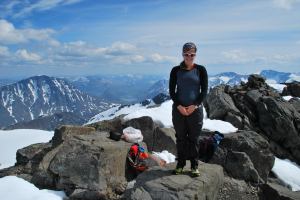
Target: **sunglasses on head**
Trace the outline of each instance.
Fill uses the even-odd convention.
[[[192,58],[196,56],[196,55],[197,54],[193,53],[188,54],[190,53],[184,53],[183,56],[186,57],[192,57]]]

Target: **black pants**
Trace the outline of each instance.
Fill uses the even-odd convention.
[[[203,124],[203,106],[196,109],[191,115],[187,116],[182,115],[177,108],[173,104],[172,113],[172,120],[175,131],[177,152],[178,167],[184,167],[186,163],[186,160],[191,160],[191,168],[198,168],[199,146],[199,142]]]

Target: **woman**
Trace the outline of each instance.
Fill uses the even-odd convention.
[[[199,176],[198,165],[199,137],[201,133],[203,122],[203,108],[202,103],[207,94],[208,86],[208,76],[205,67],[194,63],[197,50],[195,43],[190,42],[183,45],[182,54],[184,60],[177,66],[173,67],[170,74],[169,85],[169,91],[171,98],[173,101],[172,116],[172,120],[176,134],[177,160],[177,165],[174,171],[175,174],[182,174],[184,166],[186,165],[186,160],[190,160],[191,164],[191,172],[193,176]]]

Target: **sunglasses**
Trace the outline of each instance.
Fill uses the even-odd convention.
[[[183,56],[186,57],[192,57],[192,58],[196,56],[196,54],[194,53],[188,54],[190,53],[184,53]]]

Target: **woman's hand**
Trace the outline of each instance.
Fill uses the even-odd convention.
[[[177,106],[177,108],[182,115],[187,116],[188,116],[188,113],[186,107],[183,107],[182,105],[178,105],[180,106]]]
[[[197,107],[198,106],[192,105],[191,105],[187,107],[186,108],[187,115],[189,115],[193,113]]]

